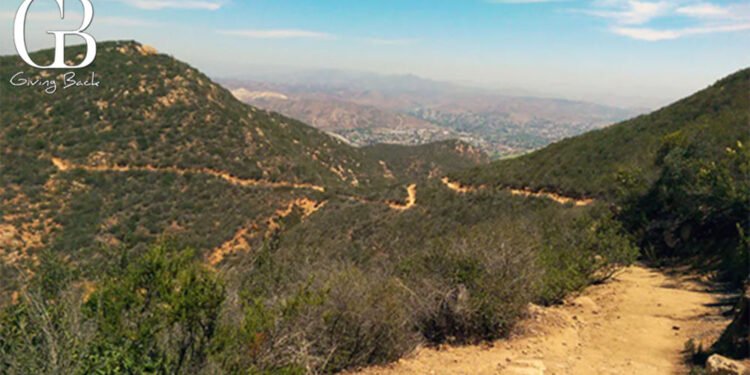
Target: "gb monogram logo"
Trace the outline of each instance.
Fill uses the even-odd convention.
[[[47,33],[55,36],[55,54],[53,63],[48,66],[41,66],[37,64],[30,58],[27,47],[25,37],[25,27],[27,15],[30,7],[34,0],[25,0],[16,14],[14,29],[14,39],[17,51],[20,57],[29,65],[35,68],[42,69],[78,69],[87,67],[94,62],[96,55],[96,41],[92,36],[84,32],[92,23],[94,12],[93,6],[90,0],[80,0],[83,6],[84,12],[83,22],[78,30],[68,31],[47,31]],[[68,66],[65,61],[65,37],[68,35],[81,37],[86,42],[87,50],[84,60],[78,66]],[[65,18],[64,9],[64,0],[55,0],[59,6],[61,20]]]

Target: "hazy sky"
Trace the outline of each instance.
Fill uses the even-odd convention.
[[[98,40],[134,39],[176,56],[216,77],[239,76],[256,66],[282,66],[296,68],[337,68],[399,74],[410,73],[433,79],[473,84],[488,87],[521,89],[542,94],[627,105],[644,103],[659,104],[687,95],[740,68],[750,66],[750,0],[303,0],[93,0],[96,12],[91,32]],[[45,31],[81,22],[80,0],[66,0],[66,21],[60,21],[54,0],[36,0],[31,9],[26,35],[32,49],[53,47]],[[15,53],[12,38],[13,17],[22,0],[2,0],[0,7],[0,54]]]

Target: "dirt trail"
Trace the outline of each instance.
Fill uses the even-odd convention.
[[[180,175],[193,174],[200,174],[221,179],[232,185],[247,187],[274,188],[285,188],[311,190],[322,192],[326,191],[325,187],[306,183],[274,182],[262,180],[244,179],[236,177],[226,172],[207,168],[192,168],[188,169],[173,167],[157,167],[149,165],[145,166],[107,166],[95,165],[97,166],[77,164],[58,158],[52,158],[51,161],[56,168],[61,172],[65,172],[73,170],[81,170],[89,172],[113,172],[117,173],[136,172],[171,173]],[[339,196],[365,203],[374,203],[387,204],[391,209],[399,211],[406,211],[411,209],[416,206],[417,192],[417,184],[412,184],[406,189],[408,194],[406,203],[390,202],[381,202],[369,201],[360,197],[339,194]]]
[[[519,196],[540,198],[549,199],[561,204],[572,204],[576,206],[587,206],[594,203],[594,199],[578,199],[564,196],[554,193],[542,191],[534,191],[527,189],[515,189],[509,188],[508,191],[513,195]],[[450,180],[447,176],[440,181],[449,189],[460,194],[466,194],[475,192],[484,189],[486,186],[475,187],[463,185],[459,182]]]
[[[485,188],[484,186],[477,187],[467,186],[459,182],[450,180],[447,176],[440,180],[448,189],[454,192],[461,194],[465,194],[472,193]]]
[[[261,225],[251,222],[249,225],[239,228],[233,237],[212,251],[208,257],[209,264],[215,266],[220,263],[229,255],[240,252],[249,252],[251,249],[251,242],[264,233]],[[285,208],[276,210],[275,215],[265,220],[265,238],[270,237],[280,226],[279,222],[286,218],[294,212],[295,208],[301,210],[301,218],[304,220],[327,205],[327,201],[318,202],[307,198],[300,198],[286,204]]]
[[[563,196],[555,193],[545,192],[543,191],[537,192],[526,189],[509,189],[512,195],[528,197],[544,198],[552,200],[560,204],[573,204],[576,206],[587,206],[593,203],[595,201],[592,199],[579,199],[568,197]]]
[[[555,374],[576,375],[637,374],[641,375],[686,373],[684,362],[685,343],[692,338],[700,338],[708,342],[728,324],[728,320],[720,316],[718,308],[712,306],[725,296],[709,292],[705,285],[688,276],[672,276],[639,266],[633,266],[622,271],[610,282],[587,289],[582,295],[561,306],[546,308],[532,307],[528,318],[519,325],[518,331],[509,339],[496,342],[492,345],[440,349],[423,349],[391,366],[367,369],[359,373],[363,375],[420,374],[494,374],[527,375]]]
[[[405,211],[409,210],[415,206],[416,206],[417,194],[417,184],[412,184],[407,187],[407,198],[405,204],[390,202],[388,204],[390,208],[396,210],[401,211]]]
[[[285,188],[315,190],[315,191],[324,192],[325,188],[320,186],[303,183],[279,182],[238,178],[226,172],[205,168],[198,168],[186,169],[174,167],[136,166],[92,166],[75,164],[65,160],[57,158],[52,158],[52,162],[57,169],[64,172],[71,170],[82,170],[90,172],[116,172],[120,173],[131,172],[151,172],[172,173],[180,175],[193,174],[200,174],[222,179],[233,185],[248,187],[277,188]]]

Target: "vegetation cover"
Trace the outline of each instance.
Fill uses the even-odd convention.
[[[693,264],[703,270],[719,271],[720,279],[739,287],[747,284],[750,271],[750,160],[750,68],[732,74],[706,89],[654,113],[557,143],[535,153],[514,159],[497,162],[490,166],[457,173],[455,178],[464,183],[497,186],[520,186],[577,196],[596,197],[607,201],[615,213],[615,218],[624,225],[642,250],[645,258],[662,264],[671,261]],[[746,357],[748,352],[717,344],[716,351],[736,357]],[[748,337],[747,325],[736,325],[744,328],[739,332],[735,327],[733,335]],[[737,308],[737,321],[746,313],[746,308]]]
[[[0,95],[17,97],[1,109],[0,224],[2,293],[0,316],[0,372],[12,374],[41,373],[327,373],[395,360],[422,343],[467,343],[498,338],[508,333],[530,303],[552,304],[591,283],[604,281],[616,267],[636,260],[635,241],[663,252],[658,233],[684,233],[683,227],[696,228],[700,236],[680,236],[673,253],[707,237],[724,241],[732,220],[742,241],[747,205],[747,153],[741,136],[725,145],[705,148],[692,129],[661,143],[655,178],[620,186],[615,199],[582,206],[512,194],[498,164],[468,173],[473,178],[496,176],[471,192],[454,192],[441,181],[442,175],[482,160],[453,141],[414,149],[388,146],[355,149],[296,121],[244,105],[191,67],[132,42],[102,43],[96,64],[89,69],[111,80],[99,91],[71,91],[52,98],[34,88],[15,88],[0,82]],[[683,193],[704,203],[698,211],[677,212],[669,208]],[[0,58],[2,76],[25,68],[15,57]],[[723,83],[730,87],[748,77],[740,74]],[[672,177],[687,176],[683,185],[675,184]],[[41,62],[49,51],[33,56]],[[599,195],[595,188],[580,195]],[[725,135],[743,131],[728,127]]]
[[[489,163],[489,157],[480,149],[462,141],[449,140],[416,146],[407,146],[391,144],[379,144],[361,148],[371,157],[377,159],[384,168],[384,173],[395,176],[402,180],[414,180],[443,177],[449,173],[458,172],[479,165]]]
[[[727,147],[735,147],[737,140],[746,144],[750,134],[750,68],[735,73],[719,81],[706,89],[659,110],[618,124],[555,143],[537,152],[513,159],[496,162],[489,167],[478,168],[455,174],[455,179],[471,185],[492,185],[530,188],[534,190],[548,190],[571,196],[590,196],[609,199],[615,199],[624,182],[630,182],[624,188],[641,194],[660,177],[663,165],[658,164],[659,154],[664,152],[664,143],[679,139],[692,140],[702,148],[702,155],[695,156],[710,160],[719,157]]]
[[[744,280],[750,267],[747,252],[747,235],[750,228],[750,153],[747,146],[750,136],[750,68],[730,75],[708,88],[657,112],[560,142],[538,152],[511,160],[497,162],[486,168],[477,168],[456,174],[463,183],[526,187],[571,195],[604,198],[616,208],[618,216],[650,254],[656,257],[672,257],[685,258],[701,254],[712,256],[723,262],[729,277],[737,282]]]

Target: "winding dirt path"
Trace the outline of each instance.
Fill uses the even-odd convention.
[[[389,202],[388,206],[392,209],[400,211],[406,211],[411,209],[416,206],[417,200],[417,184],[412,184],[407,187],[407,198],[405,203]]]
[[[513,195],[518,196],[540,198],[552,200],[560,204],[572,204],[576,206],[587,206],[594,203],[594,199],[578,199],[564,196],[555,193],[542,191],[533,191],[529,189],[517,189],[509,188],[508,191]],[[448,177],[444,177],[441,181],[449,190],[461,194],[466,194],[475,192],[487,188],[484,186],[475,187],[464,185],[459,182],[450,180]]]
[[[324,187],[306,183],[274,182],[261,180],[243,179],[232,175],[226,172],[205,168],[198,168],[186,169],[174,167],[157,167],[149,165],[145,166],[93,166],[76,164],[59,158],[51,158],[53,164],[59,171],[82,170],[89,172],[116,172],[120,173],[133,172],[150,172],[171,173],[179,175],[194,174],[200,174],[221,179],[233,185],[248,187],[277,188],[287,188],[313,190],[321,192],[325,191]]]
[[[714,306],[724,295],[712,293],[694,276],[671,276],[661,272],[639,266],[634,266],[624,270],[608,283],[591,287],[580,296],[563,305],[549,308],[531,307],[529,317],[519,325],[517,332],[509,339],[496,342],[492,345],[419,350],[411,356],[391,366],[367,369],[359,373],[363,375],[449,374],[481,375],[488,374],[531,375],[551,374],[568,375],[597,375],[618,374],[627,375],[686,374],[684,349],[687,341],[696,337],[709,342],[730,322],[719,314],[719,308]]]
[[[540,191],[539,192],[526,189],[509,189],[512,195],[528,197],[543,198],[552,200],[560,204],[572,204],[576,206],[586,206],[590,205],[595,201],[592,199],[579,199],[563,196],[555,193]]]
[[[171,173],[179,175],[194,174],[198,174],[221,179],[230,184],[245,187],[276,188],[285,188],[311,190],[322,192],[326,191],[325,187],[306,183],[274,182],[262,180],[244,179],[234,176],[226,172],[207,168],[194,168],[188,169],[173,167],[157,167],[149,165],[143,166],[123,166],[117,165],[113,166],[99,165],[94,166],[88,165],[76,164],[60,158],[52,157],[51,161],[58,171],[65,172],[73,170],[81,170],[89,172],[112,173],[142,172],[163,173]],[[391,202],[381,202],[369,201],[360,197],[339,194],[339,196],[365,203],[376,203],[385,204],[392,209],[398,211],[406,211],[411,209],[416,206],[417,196],[417,184],[412,184],[407,187],[407,197],[405,203]]]
[[[284,208],[276,210],[275,214],[266,220],[261,225],[255,222],[251,222],[247,225],[239,228],[233,237],[212,251],[207,258],[210,265],[216,266],[224,260],[229,255],[241,252],[249,252],[251,249],[251,242],[263,234],[268,239],[280,226],[279,222],[293,213],[295,209],[301,210],[301,219],[306,219],[327,205],[327,201],[318,202],[307,198],[299,198],[286,204]]]

